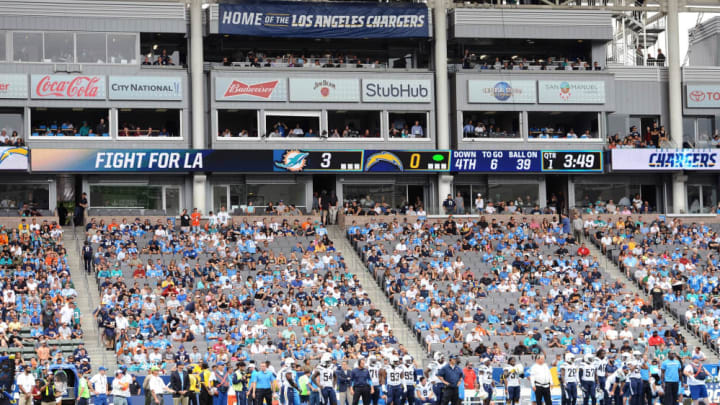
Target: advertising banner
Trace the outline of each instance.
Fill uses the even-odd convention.
[[[215,81],[215,101],[287,101],[287,79],[278,77],[266,77],[248,76],[246,77],[217,77]]]
[[[24,147],[0,147],[0,171],[7,170],[23,170],[27,171],[29,168],[29,162],[28,158],[29,154],[28,148]]]
[[[399,79],[394,80],[388,79],[362,79],[362,98],[363,102],[392,102],[415,103],[428,103],[432,102],[432,82],[428,79],[411,79],[413,80]]]
[[[120,100],[182,100],[182,78],[178,76],[173,77],[163,76],[109,76],[109,98]]]
[[[686,104],[688,108],[715,108],[720,109],[720,85],[690,85],[689,83],[686,87]]]
[[[315,78],[289,78],[290,97],[290,101],[309,102],[360,102],[359,85],[358,79],[337,79]]]
[[[61,75],[31,75],[31,98],[36,99],[85,99],[104,100],[106,97],[106,82],[105,76],[89,75]]]
[[[378,172],[449,171],[450,151],[364,150],[211,150],[135,149],[33,149],[31,156],[31,164],[33,172],[296,172],[360,172],[365,171]]]
[[[720,170],[720,150],[714,149],[613,149],[611,153],[612,168],[616,171],[624,170],[633,171],[659,171],[686,170],[709,171],[716,171]]]
[[[537,103],[536,86],[536,80],[468,80],[468,103],[507,103],[511,104],[515,103],[532,104]]]
[[[219,4],[219,33],[263,37],[343,38],[424,38],[429,36],[429,14],[427,6],[423,4],[383,5],[359,3],[321,3],[264,1],[235,4]]]
[[[26,99],[28,96],[28,89],[27,74],[2,74],[0,77],[0,99]]]
[[[539,103],[552,104],[603,104],[606,102],[605,89],[605,81],[570,81],[548,80],[540,80],[538,84],[539,90]]]

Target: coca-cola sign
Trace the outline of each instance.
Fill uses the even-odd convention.
[[[87,99],[104,100],[106,97],[106,82],[104,76],[69,75],[31,75],[31,97],[42,99]]]
[[[217,77],[215,85],[215,93],[217,101],[286,101],[287,97],[287,92],[286,79],[261,76],[248,76],[243,78],[221,77]]]

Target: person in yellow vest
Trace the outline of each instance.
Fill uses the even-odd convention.
[[[193,367],[189,367],[190,372],[189,376],[190,382],[189,390],[190,394],[188,403],[191,405],[199,405],[199,400],[198,396],[200,392],[200,375],[201,369],[199,365],[194,365]]]
[[[236,405],[247,405],[247,380],[248,380],[245,369],[246,365],[244,361],[239,361],[236,366],[236,369],[231,376],[231,381],[234,392],[235,390],[236,401]]]
[[[212,405],[216,389],[213,385],[213,382],[211,378],[212,372],[209,368],[207,363],[202,363],[200,375],[200,384],[199,405]]]
[[[90,391],[88,381],[83,371],[78,369],[79,378],[78,385],[78,394],[77,405],[88,405],[90,397]]]

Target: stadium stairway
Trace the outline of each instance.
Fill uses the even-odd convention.
[[[84,239],[84,227],[74,227],[72,233],[65,235],[66,244],[72,279],[78,292],[77,304],[81,314],[81,324],[84,335],[85,346],[91,360],[92,369],[97,370],[100,366],[104,366],[109,370],[108,374],[112,375],[117,366],[116,357],[112,351],[107,351],[101,341],[97,324],[92,314],[100,302],[97,284],[94,277],[89,277],[85,274],[83,261],[81,257],[81,249]]]
[[[419,343],[414,333],[398,314],[390,301],[379,284],[372,276],[370,272],[352,247],[347,238],[343,229],[336,225],[328,226],[328,235],[333,242],[338,252],[342,253],[348,268],[348,272],[357,276],[364,291],[366,291],[372,302],[381,312],[385,317],[399,343],[403,345],[409,353],[417,362],[419,366],[425,367],[429,361],[427,353]]]
[[[595,244],[591,243],[585,243],[592,255],[598,258],[600,262],[613,279],[621,282],[628,290],[638,294],[646,300],[651,299],[651,297],[630,280],[620,268],[612,261],[607,258]],[[692,333],[686,330],[683,334],[687,342],[688,348],[693,349],[700,346],[707,358],[705,364],[718,364],[720,359],[715,352],[708,346],[704,344]],[[660,312],[664,318],[671,324],[674,322],[680,323],[679,319],[663,308]]]

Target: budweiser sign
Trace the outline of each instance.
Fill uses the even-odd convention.
[[[77,76],[55,75],[32,75],[33,98],[50,98],[73,99],[105,99],[105,76]]]
[[[278,84],[277,80],[249,85],[234,79],[228,87],[224,94],[225,98],[245,95],[268,99],[272,94]]]

